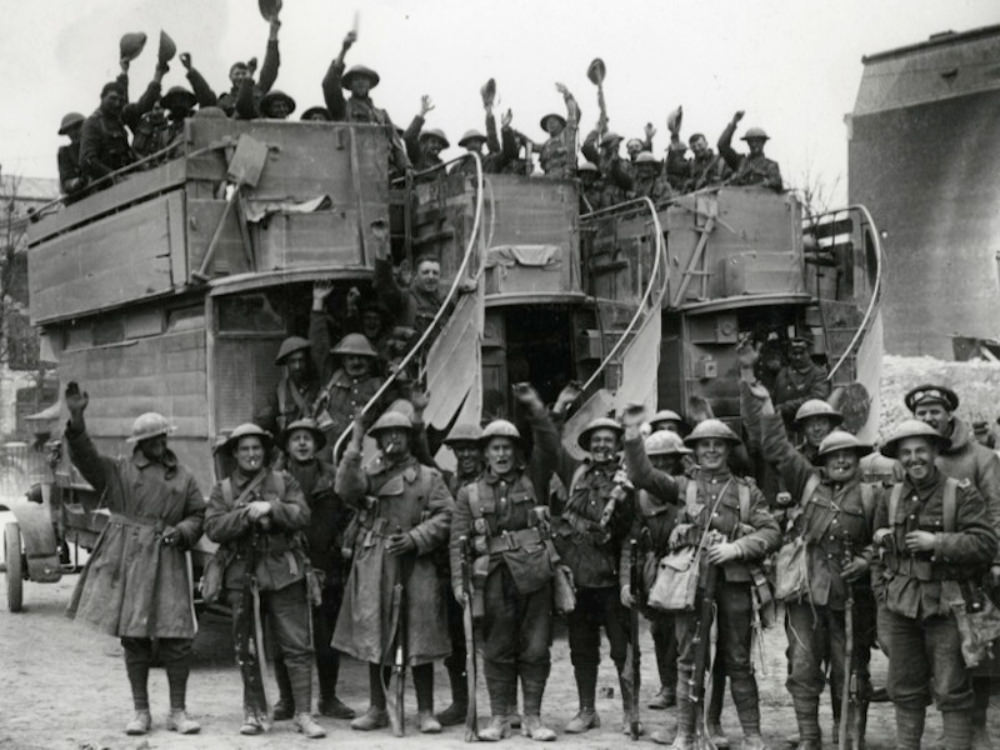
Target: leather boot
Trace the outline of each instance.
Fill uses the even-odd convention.
[[[264,724],[259,715],[254,711],[250,709],[245,709],[243,722],[239,730],[240,734],[249,736],[258,735],[264,732]]]
[[[387,710],[370,706],[363,715],[353,720],[350,725],[351,729],[359,731],[370,731],[387,727],[389,724],[389,718]]]
[[[741,745],[741,750],[768,750],[768,748],[762,737],[759,733],[747,733],[743,739]]]
[[[335,695],[330,695],[320,699],[318,711],[322,716],[340,719],[352,719],[356,717],[356,711],[346,705]]]
[[[274,676],[278,687],[279,697],[273,708],[272,715],[273,721],[281,721],[290,720],[296,715],[296,706],[293,696],[291,680],[285,662],[279,658],[274,661]]]
[[[807,750],[811,747],[808,743],[819,745],[821,736],[821,732],[818,720],[818,697],[804,696],[793,696],[793,703],[797,725],[799,730],[799,749]]]
[[[312,717],[308,712],[301,712],[295,716],[295,722],[296,730],[310,739],[316,739],[326,737],[326,732],[322,728]]]
[[[486,728],[479,731],[478,736],[479,741],[492,742],[500,741],[510,736],[511,728],[507,715],[492,715],[489,723]]]
[[[187,717],[186,713],[184,709],[172,709],[168,717],[167,726],[168,731],[175,731],[181,734],[194,734],[199,732],[201,727],[199,723]]]
[[[504,739],[510,735],[511,728],[508,716],[510,709],[510,703],[512,695],[516,705],[516,682],[505,680],[494,679],[486,681],[490,699],[491,719],[487,727],[479,731],[479,741],[494,742]]]
[[[564,731],[570,734],[584,733],[590,729],[600,727],[600,719],[595,709],[597,674],[597,665],[574,666],[574,674],[577,684],[579,704],[579,711],[567,724]]]
[[[578,734],[583,733],[593,728],[599,728],[601,724],[599,716],[594,708],[585,708],[581,707],[577,714],[568,722],[563,731],[568,734]]]
[[[126,724],[125,731],[126,734],[132,736],[144,735],[149,732],[151,725],[151,716],[148,709],[139,709],[135,711],[133,719]]]
[[[923,734],[925,718],[925,708],[914,709],[902,707],[898,705],[895,708],[897,745],[895,750],[920,750],[921,740]]]
[[[972,728],[971,711],[948,711],[942,713],[944,744],[948,750],[970,750],[972,745]]]
[[[448,672],[452,696],[452,704],[436,715],[438,722],[444,727],[462,724],[465,720],[467,709],[467,696],[468,684],[464,671],[459,669],[449,669]]]
[[[974,724],[972,730],[972,750],[993,750],[997,745],[993,740],[987,726],[978,726]]]
[[[663,686],[648,704],[648,708],[656,710],[664,710],[672,707],[676,705],[676,690]]]
[[[522,691],[524,698],[524,717],[522,725],[522,735],[536,741],[554,741],[556,737],[555,732],[544,725],[541,719],[541,706],[545,685],[545,680],[538,677],[528,678],[522,674],[521,679]]]
[[[638,710],[634,708],[634,689],[631,681],[627,675],[621,670],[619,670],[619,683],[622,697],[623,713],[623,719],[622,732],[627,735],[630,735],[633,718],[639,722]],[[639,735],[643,735],[644,731],[640,721],[639,726]]]
[[[437,734],[442,731],[442,727],[440,723],[430,711],[418,711],[418,727],[420,732],[426,734]]]

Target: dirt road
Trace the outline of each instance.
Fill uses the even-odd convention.
[[[121,731],[132,710],[118,640],[91,632],[69,621],[63,613],[77,576],[69,576],[56,584],[25,586],[25,611],[15,615],[0,608],[0,671],[5,683],[0,695],[0,748],[34,749],[225,748],[328,747],[335,743],[339,748],[462,748],[462,727],[451,728],[438,736],[421,736],[414,731],[415,696],[408,694],[408,737],[398,740],[385,731],[366,734],[350,731],[347,722],[320,718],[329,738],[310,742],[295,733],[290,722],[277,724],[268,735],[254,738],[240,737],[241,695],[239,676],[233,663],[227,620],[214,614],[204,616],[196,643],[196,665],[189,684],[189,712],[204,726],[200,736],[178,737],[162,728],[168,705],[164,671],[154,670],[149,683],[155,730],[145,738],[127,738]],[[795,731],[790,699],[783,686],[785,671],[783,630],[773,627],[766,636],[767,672],[760,679],[764,734],[773,749],[787,748],[787,736]],[[579,738],[560,734],[558,741],[561,746],[596,748],[620,747],[629,744],[619,732],[621,715],[615,670],[606,657],[600,672],[598,707],[604,726]],[[554,666],[543,705],[545,720],[559,732],[576,711],[577,699],[564,631],[558,633],[553,649]],[[340,695],[345,702],[361,711],[367,704],[367,672],[363,665],[348,659],[342,672]],[[891,749],[893,733],[891,705],[873,705],[868,735],[870,750]],[[643,694],[646,699],[658,688],[648,633],[644,633]],[[740,731],[728,697],[723,723],[734,749],[739,747]],[[643,709],[646,730],[674,723],[673,713]],[[443,708],[449,700],[446,674],[439,668],[436,677],[436,707]],[[884,683],[885,660],[877,653],[873,659],[876,682]],[[928,725],[928,737],[938,737],[941,718],[932,710]],[[488,717],[487,697],[480,686],[480,721]],[[830,714],[828,705],[823,712],[824,733],[829,734]],[[531,742],[517,737],[504,746],[527,746]],[[1000,732],[1000,719],[995,711],[991,717],[994,732]],[[0,601],[5,601],[5,577],[0,575]],[[605,697],[608,689],[614,690],[614,698]],[[654,747],[645,738],[639,744]]]

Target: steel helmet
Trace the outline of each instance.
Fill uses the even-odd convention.
[[[586,160],[584,160],[579,163],[577,170],[578,174],[584,172],[591,172],[597,174],[600,172],[599,168],[591,162]]]
[[[661,431],[653,434],[646,438],[644,442],[645,451],[648,456],[661,455],[685,455],[693,452],[684,445],[682,439],[678,434],[668,431]]]
[[[366,337],[360,333],[351,333],[342,338],[331,351],[331,354],[338,355],[352,355],[376,358],[378,355]]]
[[[714,438],[724,440],[734,444],[740,444],[742,441],[730,427],[720,420],[712,418],[700,422],[684,440],[685,445],[692,446],[702,439]]]
[[[282,0],[258,0],[259,11],[265,20],[269,20],[279,13],[282,7]]]
[[[850,433],[843,430],[833,430],[821,441],[817,453],[817,457],[821,457],[834,452],[842,450],[854,450],[859,457],[867,455],[873,451],[873,447],[869,444],[860,441],[857,437]]]
[[[547,132],[546,123],[551,118],[556,118],[565,128],[566,122],[565,117],[557,113],[550,113],[543,116],[540,121],[541,129]]]
[[[165,31],[161,30],[159,40],[158,57],[158,61],[162,64],[169,62],[176,54],[176,45],[172,39]]]
[[[796,411],[794,422],[799,423],[811,417],[821,416],[829,418],[836,426],[843,422],[843,415],[826,402],[820,399],[809,399]]]
[[[767,140],[769,140],[769,136],[763,128],[757,126],[748,128],[741,140],[746,141],[757,138]]]
[[[265,452],[269,451],[273,443],[273,437],[271,433],[254,423],[243,423],[234,428],[224,442],[221,447],[227,450],[231,451],[236,448],[240,439],[251,436],[258,437],[261,441]]]
[[[197,98],[192,92],[181,86],[172,86],[161,99],[162,106],[166,109],[171,109],[175,108],[184,109],[192,109],[197,103]]]
[[[265,115],[268,115],[272,104],[279,100],[283,100],[287,106],[289,115],[296,109],[296,103],[294,99],[283,91],[277,90],[271,90],[261,98],[259,105],[260,112]]]
[[[371,89],[378,85],[380,78],[376,71],[363,65],[353,65],[342,77],[342,87],[346,89],[350,89],[351,83],[355,77],[364,77],[369,79]]]
[[[375,423],[369,430],[368,434],[375,438],[379,432],[393,429],[403,429],[411,432],[413,428],[412,422],[408,416],[396,411],[386,411]]]
[[[164,416],[156,412],[146,412],[136,418],[133,424],[131,436],[125,441],[133,445],[143,440],[159,436],[170,435],[176,429]]]
[[[312,434],[315,441],[317,450],[323,449],[326,443],[326,437],[322,430],[320,430],[315,420],[308,418],[302,418],[292,422],[286,426],[280,437],[280,444],[287,448],[288,441],[294,431],[299,430],[307,430]]]
[[[296,336],[292,336],[285,339],[280,346],[278,354],[275,360],[275,365],[280,366],[284,364],[289,356],[296,352],[311,349],[311,344],[307,339]]]
[[[206,107],[201,107],[196,111],[194,116],[197,118],[211,118],[228,119],[228,116],[226,115],[224,110],[216,106],[208,106]]]
[[[331,121],[332,119],[329,110],[323,106],[312,106],[303,112],[300,119],[303,121],[315,120],[317,115],[324,121]]]
[[[122,36],[120,40],[120,57],[125,60],[132,61],[141,53],[147,40],[146,34],[142,32],[127,33]]]
[[[79,124],[83,123],[85,119],[84,115],[78,112],[70,112],[63,116],[58,132],[59,135],[66,135],[70,129]]]
[[[600,139],[600,146],[606,146],[623,140],[623,136],[613,131],[609,131]]]
[[[443,442],[446,446],[453,447],[459,443],[479,443],[483,436],[483,431],[478,425],[469,423],[456,425],[444,440]]]
[[[589,452],[590,448],[590,439],[593,432],[603,429],[613,431],[620,438],[624,431],[620,424],[611,418],[605,417],[601,417],[593,420],[585,427],[578,437],[578,445],[584,450]]]
[[[951,445],[951,440],[943,436],[932,427],[923,421],[915,419],[907,419],[898,425],[889,438],[882,446],[880,452],[887,457],[894,459],[898,457],[899,443],[906,439],[916,437],[923,437],[936,444],[939,449],[945,449]]]
[[[641,151],[636,157],[634,162],[636,166],[646,164],[654,166],[658,166],[659,162],[653,154],[647,151]]]
[[[520,443],[521,439],[520,433],[514,424],[506,420],[498,419],[489,423],[483,430],[481,440],[481,445],[485,448],[493,438],[500,437],[509,439],[516,443]]]
[[[657,411],[650,419],[649,422],[652,425],[662,422],[673,421],[684,424],[684,420],[677,412],[667,409]]]
[[[487,137],[482,132],[472,129],[465,132],[460,140],[459,139],[458,146],[465,147],[468,142],[474,140],[479,140],[486,143]]]
[[[911,412],[915,411],[918,406],[923,404],[942,403],[948,411],[955,411],[959,404],[959,398],[953,390],[942,385],[924,384],[910,390],[904,398],[904,403]]]
[[[438,140],[443,144],[443,148],[447,148],[450,147],[450,143],[442,130],[437,128],[424,131],[420,134],[419,140],[422,141],[433,138]]]

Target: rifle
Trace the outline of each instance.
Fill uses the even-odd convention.
[[[704,699],[705,689],[705,676],[710,666],[711,631],[715,615],[715,605],[714,598],[718,573],[717,566],[708,564],[703,594],[692,645],[695,653],[694,671],[691,678],[690,698],[695,710],[699,712],[696,723],[696,747],[700,750],[716,750],[716,746],[711,740],[705,724],[706,719]]]
[[[269,683],[262,621],[259,589],[255,573],[258,557],[261,531],[259,524],[255,524],[252,532],[248,560],[248,571],[244,581],[241,604],[242,620],[238,624],[238,661],[243,665],[248,665],[250,669],[246,674],[248,693],[255,698],[260,698],[260,704],[252,706],[254,710],[264,710],[264,721],[270,716],[270,709],[265,690]]]
[[[404,737],[405,725],[405,680],[407,657],[407,642],[408,634],[406,610],[407,606],[404,575],[404,556],[399,554],[396,558],[396,580],[393,587],[391,603],[395,625],[394,629],[395,638],[392,668],[394,703],[389,710],[389,717],[394,737]],[[402,529],[397,527],[398,533],[402,533]]]
[[[845,581],[847,592],[845,604],[845,648],[844,683],[842,691],[841,709],[838,746],[840,750],[847,750],[852,747],[856,750],[860,747],[860,703],[858,689],[858,676],[853,664],[854,634],[854,620],[853,616],[854,596],[851,582]],[[852,548],[849,542],[845,544],[844,555],[845,563],[849,563],[853,558]]]
[[[478,740],[478,726],[476,698],[477,679],[476,647],[473,611],[473,591],[471,557],[471,542],[463,535],[460,540],[461,554],[461,572],[463,599],[463,624],[466,652],[467,706],[465,725],[465,742],[474,742]]]
[[[633,537],[629,542],[630,552],[630,566],[629,577],[633,603],[630,609],[631,674],[632,688],[629,732],[631,740],[638,740],[640,735],[639,706],[639,692],[641,677],[641,656],[639,648],[640,617],[639,608],[642,601],[642,566],[639,560],[639,541]]]

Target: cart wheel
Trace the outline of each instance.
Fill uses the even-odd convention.
[[[8,608],[10,612],[20,612],[22,608],[23,584],[23,561],[19,525],[15,522],[10,522],[5,525],[4,534],[6,571],[7,577],[7,596]]]

